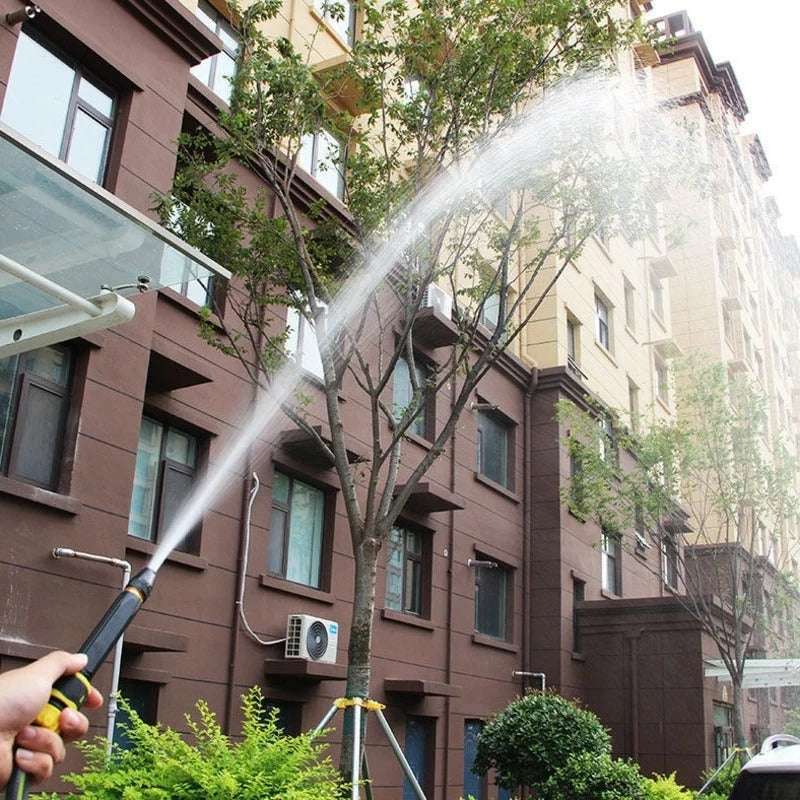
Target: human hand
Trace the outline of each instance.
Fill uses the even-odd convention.
[[[65,743],[84,736],[88,729],[88,719],[81,713],[71,709],[64,709],[59,718],[59,734],[30,724],[48,702],[53,684],[62,676],[76,673],[86,665],[86,655],[55,651],[23,667],[0,674],[0,789],[9,781],[14,761],[38,783],[52,775],[54,764],[62,762],[65,756]],[[102,704],[101,694],[93,689],[85,701],[86,707],[95,708]]]

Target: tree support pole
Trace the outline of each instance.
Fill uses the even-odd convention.
[[[327,725],[333,717],[337,710],[352,707],[354,712],[354,741],[352,765],[352,787],[351,800],[359,800],[361,735],[361,709],[375,712],[382,729],[406,777],[409,781],[418,800],[426,800],[424,793],[385,717],[382,712],[384,706],[376,701],[359,698],[339,698],[333,702],[332,706],[314,730],[314,734],[320,733]]]

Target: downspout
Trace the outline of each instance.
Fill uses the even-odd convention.
[[[524,450],[523,455],[523,495],[522,502],[523,524],[523,592],[522,627],[522,658],[521,683],[524,690],[524,674],[530,672],[533,661],[531,626],[532,622],[532,555],[533,549],[531,540],[532,534],[532,473],[532,462],[531,453],[533,445],[532,404],[535,391],[538,384],[538,367],[532,367],[524,398],[523,423]]]
[[[248,555],[246,551],[249,543],[249,530],[251,499],[251,492],[248,486],[248,480],[243,480],[242,485],[240,522],[239,535],[240,539],[236,573],[236,598],[233,604],[233,614],[231,624],[224,717],[225,723],[225,733],[230,734],[233,720],[234,694],[234,689],[239,648],[240,600],[243,594],[244,584],[246,580],[245,567]],[[249,475],[254,472],[252,468],[253,454],[252,448],[248,448],[245,475]],[[257,383],[253,383],[252,403],[256,403],[259,388]],[[263,331],[260,330],[258,344],[260,349],[263,342]]]
[[[112,667],[112,675],[107,710],[107,730],[106,734],[107,746],[107,752],[111,755],[118,705],[117,700],[123,648],[123,636],[120,636],[116,643]],[[123,570],[123,578],[122,585],[123,589],[128,585],[131,573],[131,565],[127,560],[79,551],[69,548],[56,547],[52,551],[53,558],[76,558],[93,562],[107,564]]]
[[[446,609],[447,619],[446,654],[446,683],[450,685],[452,678],[453,603],[454,577],[455,510],[450,510],[448,516],[447,565],[447,605]],[[442,800],[447,800],[448,796],[449,757],[451,737],[452,697],[445,696],[444,745],[443,766],[444,778],[442,782]],[[451,492],[455,493],[456,473],[456,435],[454,430],[450,443],[450,465],[449,488]],[[455,403],[456,391],[455,378],[451,383],[451,410]]]

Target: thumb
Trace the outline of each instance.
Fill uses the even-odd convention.
[[[87,662],[87,656],[83,654],[74,654],[63,651],[54,651],[29,665],[28,669],[35,671],[37,675],[51,684],[64,675],[73,674],[83,668]]]

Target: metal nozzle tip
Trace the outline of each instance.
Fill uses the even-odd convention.
[[[141,592],[145,599],[149,597],[155,581],[156,573],[153,569],[146,567],[130,580],[128,586],[136,589]]]

